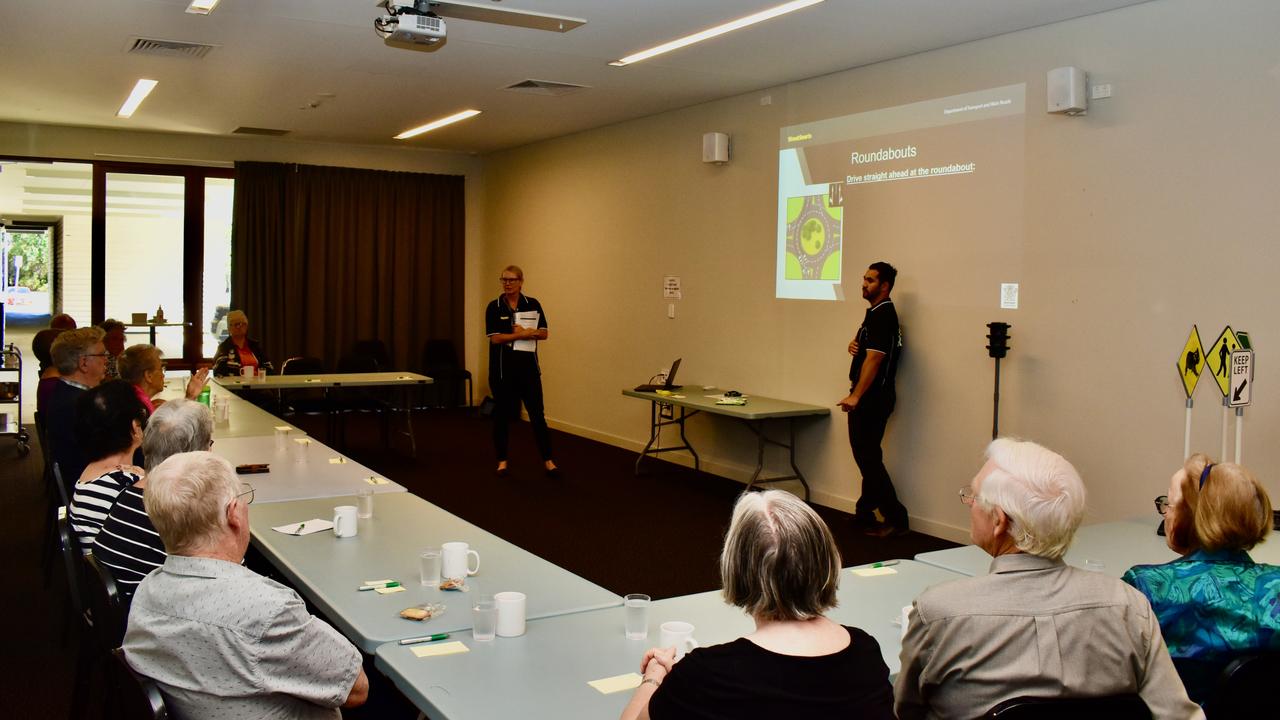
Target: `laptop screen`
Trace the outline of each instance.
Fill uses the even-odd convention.
[[[674,384],[676,375],[681,363],[682,358],[677,358],[672,364],[666,378],[665,387],[670,389]]]

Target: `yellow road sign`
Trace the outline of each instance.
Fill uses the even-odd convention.
[[[1187,397],[1191,398],[1205,366],[1205,352],[1196,326],[1194,324],[1183,351],[1176,362],[1176,366]]]
[[[1213,376],[1223,396],[1227,396],[1230,390],[1230,354],[1241,347],[1232,329],[1228,326],[1222,332],[1214,343],[1209,349],[1204,359],[1206,368]]]

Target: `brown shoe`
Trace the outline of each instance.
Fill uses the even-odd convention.
[[[864,529],[864,534],[871,537],[884,538],[898,538],[906,536],[912,531],[907,527],[902,527],[884,524]]]

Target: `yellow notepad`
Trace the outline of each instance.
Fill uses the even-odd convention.
[[[365,482],[372,485],[381,485],[390,484],[389,480],[385,478],[374,476],[369,476],[371,477],[365,478]]]
[[[374,591],[380,594],[391,594],[405,591],[407,589],[402,586],[398,586],[394,587],[375,587]]]
[[[897,570],[892,567],[882,567],[878,568],[870,567],[865,568],[856,568],[851,570],[852,574],[862,577],[871,577],[896,574]]]
[[[590,681],[587,683],[602,694],[610,694],[633,689],[639,686],[643,679],[641,675],[633,672],[621,675]]]
[[[414,655],[420,658],[437,656],[469,652],[469,648],[465,644],[460,641],[453,641],[444,643],[421,646],[412,648]]]

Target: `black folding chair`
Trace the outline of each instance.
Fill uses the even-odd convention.
[[[114,707],[118,717],[124,720],[166,720],[170,717],[163,697],[154,681],[138,673],[128,664],[123,649],[117,648],[112,650],[109,665],[109,676],[113,690]]]
[[[352,348],[352,355],[362,356],[372,358],[377,364],[377,371],[386,371],[392,368],[391,356],[387,345],[382,340],[375,339],[357,341]]]
[[[437,405],[445,407],[454,407],[458,400],[458,393],[464,381],[467,385],[467,407],[474,406],[472,374],[459,363],[455,348],[451,340],[445,339],[427,340],[423,354],[424,373],[433,379],[431,387],[436,390]]]
[[[386,388],[356,387],[337,387],[329,396],[336,412],[340,413],[337,423],[338,441],[341,445],[346,446],[346,415],[354,412],[369,413],[376,413],[380,415],[383,443],[385,448],[390,448],[390,413],[392,405]],[[353,354],[340,358],[337,368],[338,373],[356,373],[379,372],[378,362],[371,355]]]
[[[1222,672],[1212,696],[1204,705],[1207,717],[1218,719],[1265,717],[1277,712],[1275,698],[1270,695],[1280,675],[1280,652],[1245,655],[1232,660]]]
[[[986,720],[1078,720],[1082,718],[1096,718],[1110,720],[1150,720],[1151,714],[1142,699],[1136,694],[1083,698],[1064,698],[1018,697],[1001,702],[982,716]]]
[[[82,573],[81,582],[84,589],[84,598],[92,624],[92,633],[99,651],[108,651],[121,645],[126,628],[128,605],[120,593],[114,578],[108,569],[99,562],[93,554],[82,555],[81,569]]]

